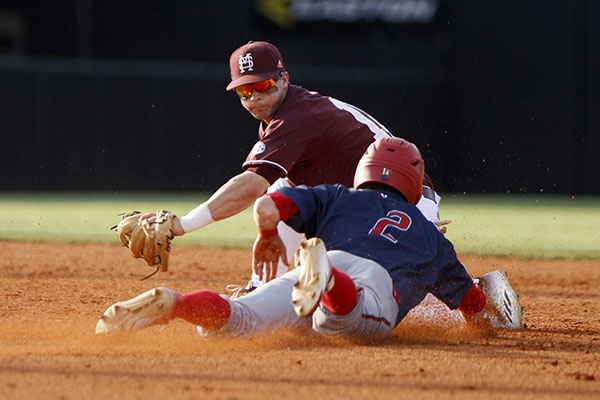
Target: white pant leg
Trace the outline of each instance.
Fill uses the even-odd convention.
[[[391,277],[383,267],[373,261],[353,255],[342,251],[334,250],[327,253],[332,266],[348,275],[354,281],[358,292],[357,303],[351,312],[342,316],[334,315],[322,306],[318,307],[317,311],[313,314],[313,329],[321,334],[328,336],[341,335],[350,335],[368,338],[384,338],[390,335],[395,326],[398,310],[398,306],[393,295],[394,291]]]
[[[429,189],[430,192],[426,195],[424,194],[419,201],[416,206],[426,218],[428,220],[435,223],[440,221],[439,209],[439,205],[441,198],[436,192],[425,186],[424,185],[424,190]]]
[[[299,327],[304,326],[309,330],[311,322],[310,318],[300,318],[295,312],[291,298],[293,284],[299,279],[300,269],[295,269],[271,281],[242,297],[232,300],[226,296],[222,295],[230,304],[231,310],[228,322],[220,330],[212,331],[198,327],[199,333],[204,336],[222,335],[241,336],[246,336],[274,330],[281,328]]]
[[[278,224],[278,233],[286,248],[287,261],[291,263],[294,254],[302,241],[305,240],[305,235],[297,232],[281,221]],[[267,193],[271,193],[282,187],[289,187],[291,186],[289,182],[286,178],[280,178],[268,188]],[[261,281],[258,275],[253,270],[251,279],[254,286],[257,287],[265,283],[266,274],[263,273],[263,280]],[[277,278],[288,272],[288,267],[280,259],[278,263],[277,274]]]

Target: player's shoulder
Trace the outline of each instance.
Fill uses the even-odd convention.
[[[349,193],[355,189],[349,189],[344,186],[340,184],[321,184],[313,187],[312,190],[322,192],[334,193],[341,194],[345,194]]]
[[[316,91],[312,91],[301,86],[300,85],[290,84],[288,88],[288,92],[285,98],[290,98],[291,100],[320,99],[328,99],[328,97],[322,95]]]
[[[332,114],[339,111],[330,97],[324,96],[315,91],[311,91],[300,86],[296,85],[290,85],[284,101],[282,105],[283,114],[288,118],[292,118],[298,115],[309,123],[314,119],[322,119]],[[313,119],[306,119],[308,113]]]
[[[314,186],[310,186],[304,184],[293,187],[284,187],[277,190],[291,199],[298,204],[298,202],[315,202],[323,204],[328,204],[339,198],[341,194],[347,191],[345,187],[338,185],[323,184]]]
[[[284,131],[289,133],[300,132],[304,134],[308,132],[320,132],[319,123],[315,120],[314,109],[311,105],[319,95],[316,97],[304,88],[291,84],[284,100],[275,113],[272,121],[268,124],[261,125],[262,130],[267,134],[272,131]]]
[[[337,183],[335,184],[324,184],[319,186],[328,186],[330,190],[341,193],[353,193],[357,190],[353,188],[349,188],[341,184]]]
[[[318,92],[310,91],[309,90],[297,85],[289,85],[287,93],[283,102],[281,108],[285,110],[292,110],[296,108],[307,108],[311,101],[327,101],[327,97],[321,96]]]
[[[299,185],[294,188],[297,194],[302,195],[310,195],[311,197],[321,199],[320,201],[327,202],[339,200],[340,198],[344,198],[354,191],[354,189],[349,189],[344,186],[340,184],[321,184],[312,187],[305,185]]]

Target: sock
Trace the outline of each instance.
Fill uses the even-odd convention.
[[[332,278],[334,283],[332,288],[324,294],[321,300],[321,303],[327,310],[336,315],[344,315],[350,312],[355,306],[357,299],[356,287],[352,279],[346,274],[332,267],[331,271],[330,282]]]
[[[479,312],[484,309],[486,303],[486,299],[484,294],[474,283],[468,292],[462,297],[460,305],[458,309],[462,312],[466,314],[475,314]]]
[[[231,310],[228,301],[223,298],[218,294],[207,290],[202,290],[190,293],[183,294],[176,304],[172,317],[175,318],[181,318],[195,325],[199,325],[207,329],[219,329],[228,321]]]

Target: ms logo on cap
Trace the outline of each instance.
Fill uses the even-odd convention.
[[[254,65],[251,53],[248,53],[244,56],[240,55],[239,58],[239,64],[240,72],[242,73],[250,71],[253,71],[253,67]]]

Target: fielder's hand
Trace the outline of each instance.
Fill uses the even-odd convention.
[[[263,269],[265,274],[265,281],[267,282],[275,278],[277,273],[278,263],[280,257],[285,265],[289,265],[287,258],[285,246],[277,234],[267,238],[260,235],[257,238],[254,243],[253,250],[253,254],[252,267],[254,272],[258,275],[261,280],[263,279]]]
[[[434,225],[439,229],[441,233],[445,234],[447,231],[447,227],[444,225],[447,225],[451,223],[453,221],[449,220],[442,220],[440,221],[434,222]]]
[[[140,213],[136,211],[125,213],[121,222],[111,229],[116,229],[119,238],[122,244],[129,248],[131,255],[135,258],[143,258],[146,263],[156,270],[152,273],[141,280],[143,280],[153,275],[160,270],[164,272],[168,270],[169,259],[169,255],[171,248],[171,241],[174,237],[173,232],[173,224],[174,214],[165,210],[159,210],[150,218],[140,219]]]
[[[177,216],[173,216],[172,221],[172,231],[174,236],[181,236],[185,234],[185,231],[184,231],[179,218]],[[139,218],[140,222],[142,220],[148,219],[150,223],[154,223],[156,220],[156,213],[150,212],[142,214]]]

